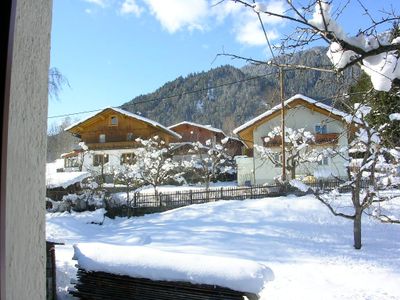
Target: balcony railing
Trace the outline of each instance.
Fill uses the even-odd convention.
[[[134,141],[122,141],[118,142],[114,142],[94,143],[87,143],[88,148],[91,150],[115,149],[132,148],[137,148],[139,144],[138,142]]]
[[[315,144],[334,144],[338,143],[339,134],[337,133],[327,133],[323,134],[316,134],[314,135],[315,141],[314,139]],[[265,137],[262,138],[263,143],[265,148],[266,147],[277,147],[281,145],[282,141],[282,140],[281,136],[275,136],[274,138],[270,138],[268,142],[265,142]]]
[[[327,133],[323,134],[315,134],[315,143],[318,144],[325,144],[323,143],[335,144],[338,142],[339,134],[337,133]]]

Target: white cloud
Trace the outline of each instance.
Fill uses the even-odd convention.
[[[226,22],[232,23],[231,28],[231,33],[233,33],[237,42],[250,46],[262,46],[266,45],[266,41],[256,13],[251,9],[245,7],[239,3],[235,3],[231,1],[225,1],[213,6],[217,0],[83,0],[89,3],[95,4],[103,8],[118,5],[118,13],[122,15],[132,14],[138,17],[145,11],[144,6],[146,6],[151,15],[154,16],[165,30],[172,34],[181,30],[206,30]],[[261,13],[260,15],[265,26],[270,42],[280,37],[278,28],[284,26],[285,22],[280,18]],[[271,12],[280,14],[284,14],[287,6],[283,0],[262,1],[262,7]],[[93,12],[92,10],[87,10],[87,14]]]
[[[267,11],[278,14],[283,15],[284,15],[286,8],[285,4],[283,1],[277,0],[272,0],[274,1],[270,1],[267,5]],[[261,14],[263,22],[266,24],[282,24],[285,20],[281,18],[273,16],[269,16],[265,14]]]
[[[233,20],[233,31],[236,41],[242,44],[250,46],[263,46],[267,43],[257,15],[254,11],[237,3],[231,2],[224,2],[223,5],[218,5],[212,9],[212,13],[218,22],[222,22],[229,17]],[[270,41],[276,40],[279,36],[277,28],[285,23],[281,18],[271,16],[261,13],[260,15],[265,27],[268,37]],[[268,2],[264,2],[262,6],[268,11],[280,14],[284,14],[286,8],[284,2],[280,0],[273,0]]]
[[[103,8],[107,6],[107,0],[83,0],[86,2],[94,4],[99,6]]]
[[[202,30],[207,27],[206,22],[209,15],[209,9],[207,0],[145,0],[149,7],[151,12],[166,30],[171,33],[178,31],[184,28],[190,30],[197,29]]]
[[[138,5],[137,6],[136,0],[125,0],[122,4],[119,12],[122,14],[133,14],[138,17],[140,16],[143,11],[143,8]]]

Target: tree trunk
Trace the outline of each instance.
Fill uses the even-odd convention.
[[[293,167],[291,169],[291,179],[296,179],[296,169],[297,168]]]
[[[362,212],[360,209],[356,209],[356,213],[355,215],[353,227],[354,239],[354,248],[358,250],[359,248],[360,250],[362,246],[361,241],[361,226]]]
[[[129,193],[129,186],[127,183],[126,188],[126,192],[127,198],[126,202],[127,206],[127,217],[130,218],[131,216],[130,200]]]

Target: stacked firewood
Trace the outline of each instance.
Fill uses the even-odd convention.
[[[88,272],[81,268],[78,268],[77,277],[78,279],[75,285],[75,288],[69,291],[72,295],[81,299],[112,300],[134,299],[147,300],[179,300],[189,300],[193,299],[204,300],[240,300],[247,299],[251,300],[259,299],[258,295],[245,293],[217,286],[193,284],[185,282],[161,281],[155,281],[148,279],[131,277],[122,275],[118,275],[102,272]]]

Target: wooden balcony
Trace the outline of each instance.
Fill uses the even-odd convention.
[[[264,147],[276,147],[281,146],[282,142],[282,140],[281,136],[275,136],[274,138],[270,138],[268,142],[264,141],[266,140],[264,139],[268,137],[264,137],[262,138]]]
[[[314,136],[315,140],[315,144],[336,144],[338,143],[339,133],[328,133],[324,134],[315,134]],[[265,137],[262,138],[264,147],[277,147],[281,146],[282,142],[282,140],[281,136],[275,136],[275,137],[271,139],[267,142],[265,142]]]
[[[123,149],[136,148],[140,145],[138,142],[134,141],[120,141],[118,142],[114,142],[94,143],[88,143],[87,145],[90,150],[102,150],[119,149]]]
[[[338,142],[339,134],[337,133],[327,133],[323,134],[315,134],[315,143],[318,144],[337,144]]]

